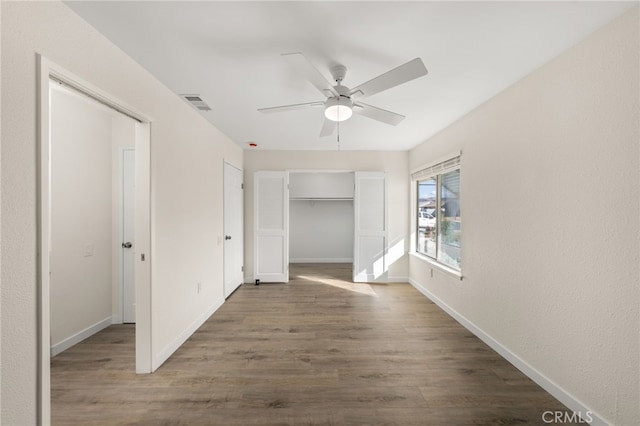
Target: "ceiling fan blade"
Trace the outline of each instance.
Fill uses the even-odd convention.
[[[378,121],[395,126],[404,120],[405,116],[398,114],[382,109],[366,104],[359,102],[354,105],[353,112]]]
[[[353,98],[364,98],[402,84],[427,74],[428,72],[423,62],[420,58],[416,58],[383,74],[364,83],[352,89],[351,94]]]
[[[296,104],[280,106],[264,108],[259,108],[258,111],[264,113],[269,113],[280,112],[298,109],[303,109],[309,107],[313,107],[320,106],[324,105],[324,102],[318,101],[316,102],[312,102]]]
[[[337,123],[337,122],[325,118],[324,121],[320,134],[320,137],[324,137],[329,136],[333,133],[336,127]]]
[[[316,88],[327,97],[334,96],[338,94],[333,87],[333,84],[329,82],[311,62],[300,52],[293,53],[281,54],[293,66]]]

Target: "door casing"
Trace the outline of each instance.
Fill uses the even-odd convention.
[[[137,304],[136,343],[136,373],[148,373],[152,372],[151,323],[151,248],[151,202],[150,168],[151,120],[119,100],[80,77],[51,61],[38,53],[37,60],[37,163],[37,212],[37,247],[38,329],[37,398],[36,416],[38,424],[50,424],[51,412],[50,347],[51,334],[50,323],[50,299],[51,203],[50,160],[51,145],[50,132],[50,102],[49,85],[51,79],[61,82],[122,113],[129,116],[138,122],[135,127],[136,167],[136,242],[137,246],[135,271]]]

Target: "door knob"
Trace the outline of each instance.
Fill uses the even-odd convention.
[[[126,243],[122,243],[122,247],[125,248],[130,248],[132,247],[132,243],[130,242],[124,242]]]
[[[225,238],[225,240],[230,240],[232,237],[228,235],[226,235]]]

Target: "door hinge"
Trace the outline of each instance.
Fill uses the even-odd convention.
[[[241,266],[241,271],[244,272],[244,266]]]
[[[241,187],[241,189],[244,189],[244,185],[242,182]]]

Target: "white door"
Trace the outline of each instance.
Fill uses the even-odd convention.
[[[228,297],[240,285],[244,282],[243,251],[243,171],[229,164],[224,162],[224,298]]]
[[[288,282],[289,238],[288,239],[289,208],[288,172],[270,171],[257,171],[254,176],[254,278],[263,282]]]
[[[134,246],[135,236],[135,150],[129,149],[122,151],[122,236],[121,240],[122,268],[122,301],[123,323],[135,323],[135,280],[134,276],[135,250]]]
[[[354,249],[353,282],[369,282],[386,277],[387,268],[386,261],[387,229],[387,193],[386,174],[382,172],[355,172],[354,214]]]

